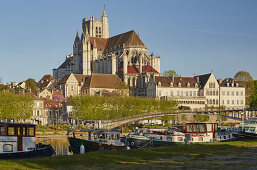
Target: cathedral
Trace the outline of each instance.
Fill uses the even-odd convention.
[[[73,53],[67,56],[65,60],[58,69],[53,69],[53,75],[55,79],[59,81],[66,75],[70,73],[88,75],[92,75],[93,73],[110,74],[117,74],[120,78],[123,81],[131,87],[135,87],[137,83],[137,77],[142,73],[150,74],[159,75],[160,73],[160,56],[148,55],[147,48],[141,40],[140,35],[133,30],[111,37],[109,37],[109,30],[108,17],[104,9],[101,19],[95,19],[92,15],[89,20],[83,17],[82,24],[82,32],[81,36],[77,31],[73,46]]]

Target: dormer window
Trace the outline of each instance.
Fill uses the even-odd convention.
[[[170,86],[171,87],[173,87],[173,83],[171,81]]]
[[[190,83],[187,83],[187,87],[190,88]]]
[[[197,82],[195,85],[195,88],[199,87],[198,86]]]
[[[227,87],[229,87],[229,83],[227,83]]]
[[[234,83],[233,84],[232,82],[231,87],[234,87]]]
[[[240,84],[236,83],[236,87],[240,86],[238,85]]]
[[[181,83],[179,81],[178,86],[179,87],[181,87]]]

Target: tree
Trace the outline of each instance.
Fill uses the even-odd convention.
[[[254,89],[253,93],[251,97],[251,104],[249,105],[257,107],[257,80],[255,80],[254,83]]]
[[[68,98],[68,101],[72,103],[73,109],[73,118],[78,118],[84,120],[110,120],[118,118],[123,118],[131,116],[136,116],[146,114],[150,112],[163,111],[171,111],[176,110],[178,105],[176,101],[158,100],[153,99],[149,98],[131,97],[113,97],[93,96],[82,95]]]
[[[37,89],[37,84],[35,80],[35,79],[30,78],[25,81],[26,85],[25,86],[27,90],[31,89],[32,91],[36,91]]]
[[[34,105],[33,97],[29,95],[21,94],[17,94],[10,92],[1,92],[0,90],[0,118],[1,120],[8,119],[14,119],[18,121],[18,120],[23,119],[27,119],[31,117],[33,112],[33,103]]]
[[[234,77],[235,81],[239,83],[239,85],[245,87],[245,91],[246,103],[248,106],[251,102],[251,96],[253,95],[254,87],[254,82],[252,77],[249,72],[243,71],[238,71],[240,72],[236,73]]]
[[[173,74],[175,77],[179,77],[179,76],[176,72],[175,70],[166,70],[165,72],[164,70],[163,76],[170,76],[170,78]]]

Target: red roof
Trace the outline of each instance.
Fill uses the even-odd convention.
[[[138,74],[139,72],[139,66],[128,66],[128,68],[127,73],[130,74]],[[143,74],[145,72],[149,72],[149,73],[153,72],[155,73],[159,73],[159,72],[155,70],[152,66],[146,65],[148,66],[142,66],[142,70]],[[123,68],[118,68],[118,72],[122,72],[123,74]]]

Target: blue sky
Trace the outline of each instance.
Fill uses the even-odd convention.
[[[88,19],[93,15],[97,19],[101,17],[103,10],[104,4],[106,4],[106,9],[109,19],[110,37],[133,29],[141,34],[141,38],[148,48],[148,52],[161,55],[161,71],[172,69],[183,76],[192,76],[195,74],[203,74],[208,73],[212,70],[217,78],[233,77],[236,72],[240,70],[249,71],[253,78],[257,80],[257,24],[256,20],[257,16],[257,1],[253,0],[170,0],[163,1],[149,0],[131,0],[127,1],[115,0],[100,0],[96,1],[78,0],[46,0],[42,1],[28,0],[24,1],[16,0],[1,1],[0,12],[0,75],[3,82],[22,81],[28,78],[35,78],[37,82],[44,74],[52,74],[52,69],[58,67],[64,60],[66,55],[70,55],[77,28],[81,34],[81,24],[83,16]]]

